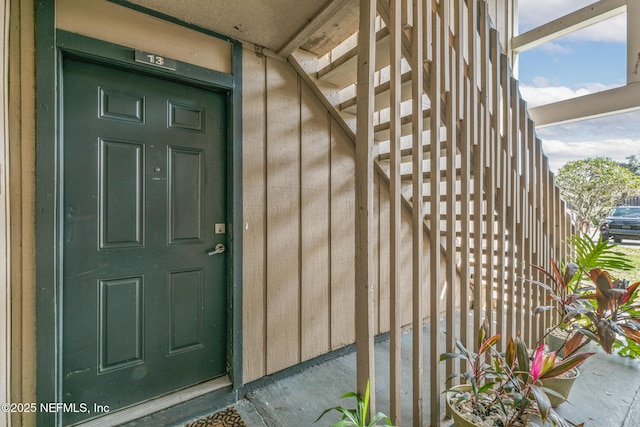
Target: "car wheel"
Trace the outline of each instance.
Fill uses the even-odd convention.
[[[609,241],[609,236],[607,236],[603,234],[601,234],[600,237],[602,242],[606,242]]]
[[[620,244],[622,241],[622,239],[617,237],[614,237],[614,243]]]

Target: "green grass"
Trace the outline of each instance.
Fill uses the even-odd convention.
[[[614,270],[610,271],[611,276],[616,278],[629,280],[630,283],[634,283],[640,280],[640,246],[617,245],[616,249],[625,254],[629,257],[634,268],[629,271],[624,271]]]

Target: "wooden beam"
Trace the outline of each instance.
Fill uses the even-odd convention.
[[[430,118],[432,131],[430,135],[430,169],[435,173],[430,182],[430,193],[432,197],[430,208],[430,254],[429,275],[430,289],[429,295],[430,301],[430,361],[429,365],[430,373],[430,426],[440,426],[440,389],[441,385],[439,359],[440,349],[440,326],[439,317],[441,308],[440,299],[441,274],[440,267],[440,257],[436,255],[441,244],[440,227],[441,216],[439,203],[440,197],[440,180],[436,179],[435,172],[440,169],[440,132],[435,132],[441,125],[443,116],[440,102],[442,89],[441,84],[441,43],[444,43],[442,35],[442,26],[448,29],[448,23],[443,23],[434,2],[426,2],[434,8],[426,15],[432,19],[431,50],[432,66],[428,91],[429,97],[432,101]],[[422,322],[418,325],[414,324],[414,335],[422,335]],[[414,426],[422,426],[422,417],[419,418],[420,422],[416,421],[415,414],[416,410],[414,401]],[[448,256],[456,256],[451,248],[447,248]],[[418,56],[415,61],[421,60],[422,56]],[[414,373],[414,385],[417,379]],[[416,357],[414,352],[414,363]]]
[[[321,27],[331,18],[341,11],[351,0],[331,0],[290,39],[278,50],[278,55],[285,57],[289,56],[293,51],[302,45]]]
[[[537,128],[610,115],[632,111],[640,109],[640,82],[620,87],[579,97],[540,106],[529,108],[529,114],[536,124]]]
[[[413,334],[412,338],[413,370],[413,425],[423,426],[423,392],[424,364],[423,360],[424,350],[422,326],[424,321],[423,294],[422,290],[423,276],[423,235],[422,231],[423,217],[423,120],[415,119],[412,123],[412,144],[413,148],[412,163],[412,192],[413,196],[412,211],[412,279],[412,311]],[[417,119],[423,116],[423,107],[422,98],[424,94],[423,79],[424,69],[421,59],[423,55],[423,23],[422,16],[423,0],[413,0],[412,15],[413,19],[412,36],[412,52],[413,60],[410,64],[412,71],[412,115]],[[439,239],[438,230],[432,228],[431,241]],[[431,134],[437,135],[438,125]],[[439,182],[434,173],[433,182]],[[432,253],[439,253],[437,248]],[[431,159],[433,167],[434,159]]]
[[[390,0],[390,16],[389,27],[391,35],[390,52],[390,96],[389,100],[391,108],[390,120],[391,124],[390,139],[390,199],[391,209],[390,220],[391,224],[390,231],[390,363],[390,415],[393,425],[401,425],[401,290],[400,275],[401,255],[401,204],[402,200],[401,185],[401,164],[402,160],[401,145],[401,111],[400,107],[402,95],[401,60],[401,41],[403,12],[406,1],[398,0]],[[422,234],[422,225],[419,230]]]
[[[519,53],[560,37],[605,20],[625,12],[627,7],[627,0],[601,0],[597,2],[526,32],[513,38],[512,43],[512,49]]]
[[[317,98],[327,110],[331,116],[345,133],[351,141],[355,141],[355,135],[353,131],[333,105],[329,101],[326,94],[319,87],[316,80],[311,77],[305,72],[304,68],[295,55],[290,55],[287,59],[303,82],[308,86]]]
[[[360,103],[357,113],[355,159],[355,190],[356,194],[355,243],[355,294],[357,385],[358,393],[364,396],[368,380],[372,391],[370,397],[370,414],[375,413],[375,389],[373,284],[373,245],[372,236],[374,212],[373,207],[373,169],[374,165],[373,148],[373,117],[375,46],[375,30],[376,0],[360,0],[360,14],[358,44],[357,94]]]
[[[640,83],[640,25],[637,24],[640,22],[640,1],[632,0],[628,2],[627,11],[627,83]]]

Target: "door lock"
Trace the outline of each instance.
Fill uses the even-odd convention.
[[[214,249],[208,252],[209,257],[210,256],[218,254],[225,252],[225,248],[224,244],[220,243],[216,245]]]

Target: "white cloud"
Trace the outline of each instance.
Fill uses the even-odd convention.
[[[576,97],[586,95],[592,92],[585,88],[575,90],[567,87],[559,86],[536,87],[523,84],[521,84],[520,89],[522,96],[527,102],[529,108]]]
[[[626,43],[627,30],[627,17],[625,13],[621,15],[618,15],[610,19],[588,27],[571,34],[566,37],[567,41],[571,40],[588,41],[615,42]]]
[[[595,2],[597,0],[566,0],[562,1],[554,0],[519,0],[519,20],[520,32],[524,32],[575,11]],[[626,40],[626,29],[627,21],[626,14],[621,14],[607,20],[578,31],[559,40],[563,41],[598,41],[617,42],[624,43]],[[557,46],[549,48],[556,49],[560,47]]]
[[[566,44],[559,43],[552,41],[540,45],[539,50],[547,52],[553,54],[567,54],[572,53],[573,49]]]
[[[532,79],[535,86],[520,84],[520,92],[530,108],[533,107],[563,100],[569,99],[617,87],[617,85],[607,85],[595,82],[580,85],[576,88],[572,88],[564,86],[549,86],[549,80],[543,77],[536,77]]]
[[[545,153],[549,158],[550,169],[555,172],[566,163],[570,161],[579,160],[592,157],[609,157],[616,161],[624,161],[627,156],[634,155],[638,155],[640,150],[640,139],[607,139],[595,141],[593,140],[575,141],[571,142],[553,139],[542,139],[542,146]]]
[[[554,0],[519,0],[518,3],[520,25],[529,29],[558,18],[590,4],[596,0],[566,0],[562,1]]]

